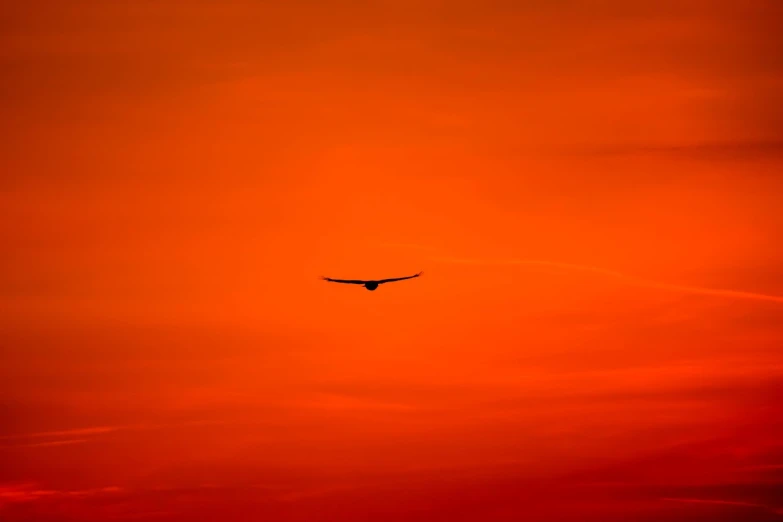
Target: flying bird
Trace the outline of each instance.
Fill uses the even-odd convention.
[[[377,289],[379,285],[387,283],[405,280],[419,277],[423,272],[416,273],[418,274],[403,277],[383,279],[379,280],[353,280],[337,279],[325,277],[322,277],[323,280],[330,282],[363,285],[368,290],[373,291]]]

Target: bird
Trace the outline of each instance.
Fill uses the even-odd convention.
[[[420,272],[409,276],[376,280],[351,280],[330,278],[322,276],[322,279],[328,282],[332,282],[350,284],[363,285],[367,290],[372,291],[376,290],[381,284],[411,279],[419,277],[424,272]]]

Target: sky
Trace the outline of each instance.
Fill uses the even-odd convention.
[[[783,213],[779,208],[783,185],[783,5],[777,0],[322,1],[30,0],[0,6],[0,519],[6,522],[147,521],[422,521],[639,522],[783,520]],[[368,291],[319,278],[385,278],[422,271],[422,277]]]

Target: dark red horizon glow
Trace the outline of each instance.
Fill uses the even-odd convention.
[[[488,2],[292,2],[135,0],[124,2],[30,0],[0,10],[2,139],[0,201],[0,518],[3,522],[160,521],[592,522],[783,521],[783,213],[779,204],[783,190],[783,3],[776,0],[648,0]],[[422,272],[422,278],[381,286],[377,291],[325,282],[319,276],[377,279]]]

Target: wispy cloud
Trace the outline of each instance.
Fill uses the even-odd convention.
[[[671,502],[689,503],[700,504],[714,504],[721,505],[740,506],[758,508],[768,508],[768,506],[761,504],[739,501],[737,501],[714,499],[679,498],[661,498],[660,501]]]
[[[147,424],[104,426],[99,426],[60,430],[26,433],[0,436],[0,441],[8,441],[4,444],[0,444],[0,449],[42,447],[49,447],[64,446],[87,443],[96,440],[102,436],[125,431],[142,431],[162,429],[170,427],[195,426],[213,424],[221,424],[226,421],[215,420],[211,421],[194,421],[175,423]],[[42,441],[40,439],[53,439]]]
[[[765,141],[739,141],[717,142],[705,142],[682,144],[634,144],[608,145],[578,148],[573,147],[569,150],[573,152],[594,155],[603,155],[608,156],[619,155],[673,156],[693,159],[716,160],[742,160],[769,157],[778,157],[783,155],[783,141],[777,140],[769,140]],[[558,149],[557,153],[562,154],[564,150]]]
[[[0,484],[0,507],[15,503],[31,502],[43,499],[54,498],[81,497],[86,497],[106,494],[121,493],[125,489],[115,486],[109,486],[97,488],[77,490],[65,490],[43,489],[32,483],[13,483],[11,484]]]
[[[783,470],[783,464],[759,464],[757,465],[750,465],[741,469],[745,470],[754,471]]]
[[[379,245],[380,246],[390,248],[400,248],[420,250],[428,251],[433,252],[438,252],[438,249],[431,247],[411,243],[399,242],[386,242]]]
[[[50,447],[71,445],[80,444],[84,443],[89,442],[89,439],[67,439],[63,440],[60,440],[43,442],[11,445],[0,446],[0,448],[13,448],[36,447]]]
[[[730,298],[756,300],[783,303],[783,296],[765,294],[735,290],[711,288],[695,286],[674,284],[635,276],[599,267],[543,260],[525,259],[489,260],[458,258],[437,257],[432,260],[444,262],[470,264],[492,264],[544,266],[571,271],[587,272],[624,281],[633,285],[670,291]]]
[[[23,448],[37,448],[70,446],[89,443],[105,435],[126,430],[143,428],[140,426],[117,425],[119,426],[99,426],[70,429],[17,434],[0,436],[0,441],[6,441],[0,445],[0,450]]]
[[[129,428],[126,426],[98,426],[92,427],[64,430],[39,432],[23,434],[9,435],[0,436],[0,440],[30,439],[39,438],[49,438],[94,435],[108,433]]]
[[[371,398],[352,396],[343,394],[326,393],[319,394],[310,400],[296,404],[301,407],[310,408],[318,410],[339,411],[407,411],[416,409],[412,405],[403,403],[377,400]]]
[[[351,491],[359,488],[359,486],[354,484],[336,484],[336,485],[297,490],[284,493],[279,496],[279,500],[283,502],[295,502],[305,499],[323,497],[335,494]]]
[[[604,277],[622,281],[631,285],[675,292],[738,299],[754,300],[779,303],[783,304],[783,296],[774,295],[738,290],[713,288],[697,286],[676,284],[640,277],[600,267],[547,260],[510,258],[506,259],[491,259],[456,257],[440,255],[428,257],[432,261],[446,263],[472,265],[517,266],[539,266],[553,268],[566,271],[590,273]],[[385,243],[381,246],[413,248],[433,252],[432,248],[400,243]]]
[[[665,497],[660,499],[662,502],[673,502],[689,504],[716,505],[734,507],[740,507],[764,510],[779,515],[783,515],[783,509],[763,504],[751,502],[729,500],[715,499],[685,498],[679,498]]]

